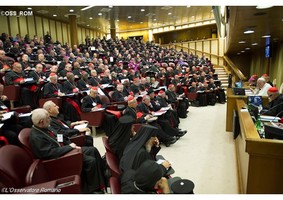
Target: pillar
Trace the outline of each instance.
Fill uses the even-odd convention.
[[[116,28],[110,28],[110,34],[112,39],[114,40],[116,37]]]
[[[71,39],[70,43],[71,47],[74,45],[78,45],[78,39],[77,30],[76,15],[69,15],[69,19],[70,31],[70,39]]]

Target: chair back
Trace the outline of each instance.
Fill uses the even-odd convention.
[[[26,186],[25,179],[26,181],[26,175],[29,169],[29,168],[33,161],[32,157],[23,149],[17,146],[13,145],[6,145],[0,148],[0,182],[7,187],[20,188]]]
[[[9,144],[9,143],[6,137],[2,136],[0,136],[0,147],[4,146],[5,145]]]
[[[100,99],[103,103],[108,105],[109,103],[110,105],[110,101],[109,98],[105,95],[100,95],[100,97],[99,95]]]
[[[18,136],[18,138],[22,145],[22,147],[31,157],[35,158],[34,153],[33,155],[31,147],[30,145],[29,138],[31,130],[31,128],[25,128],[21,130]]]
[[[103,136],[102,139],[102,141],[106,151],[109,152],[114,153],[109,143],[108,138],[109,137]]]
[[[97,110],[99,111],[89,112],[81,112],[81,115],[80,113],[81,120],[86,120],[88,121],[90,126],[94,126],[97,127],[101,126],[105,116],[105,110]]]
[[[6,95],[10,101],[19,101],[20,99],[20,86],[18,85],[6,85],[8,86],[4,86],[3,95]]]
[[[60,109],[62,105],[62,99],[59,97],[50,97],[52,98],[39,99],[39,107],[42,108],[45,102],[49,101],[50,100],[56,104]]]
[[[116,155],[110,152],[106,152],[105,154],[106,158],[106,161],[109,168],[111,172],[111,175],[114,177],[119,177],[121,173],[121,172],[119,168],[119,161]]]
[[[115,177],[110,177],[109,182],[109,184],[111,191],[112,194],[121,194],[121,184],[119,178]]]
[[[191,93],[187,93],[187,97],[189,101],[195,101],[197,99],[197,95],[199,95],[195,92]]]

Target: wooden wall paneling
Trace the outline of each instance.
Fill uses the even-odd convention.
[[[55,22],[54,20],[49,20],[49,23],[50,27],[49,25],[50,29],[49,32],[54,43],[57,39],[57,33],[56,29]]]
[[[27,21],[27,17],[23,16],[19,17],[18,16],[19,21],[20,33],[22,34],[19,36],[24,37],[25,37],[26,34],[28,34],[28,28]]]
[[[56,26],[57,40],[62,43],[63,43],[62,26],[61,24],[63,23],[56,21]]]
[[[34,35],[36,35],[36,31],[35,20],[34,16],[28,16],[27,18],[27,22],[28,32],[30,39],[33,39]]]
[[[2,32],[9,34],[10,34],[8,23],[8,17],[4,16],[0,16],[1,31],[0,35],[1,34],[4,33]]]
[[[10,35],[13,37],[15,37],[19,32],[18,20],[17,17],[9,17],[10,29]]]
[[[41,17],[37,17],[36,15],[35,19],[36,23],[36,30],[38,38],[38,39],[43,36],[43,31],[42,18]]]
[[[66,23],[62,23],[62,34],[63,38],[62,43],[64,44],[69,41],[68,36],[68,28]]]

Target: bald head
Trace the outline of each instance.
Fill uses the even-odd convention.
[[[31,118],[34,125],[41,128],[47,128],[49,126],[50,122],[49,114],[48,113],[45,109],[41,108],[39,108],[32,111],[32,116]]]

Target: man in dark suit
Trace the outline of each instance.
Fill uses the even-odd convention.
[[[32,128],[29,140],[32,150],[35,156],[40,159],[54,159],[66,154],[73,149],[82,149],[83,155],[83,167],[81,176],[82,176],[83,193],[89,193],[100,192],[102,188],[105,188],[105,180],[104,173],[105,165],[98,150],[94,147],[80,147],[73,143],[61,134],[58,134],[55,130],[50,127],[50,118],[48,112],[44,109],[38,108],[40,109],[35,109],[32,113],[32,121],[34,125]]]
[[[69,122],[69,123],[58,117],[59,113],[59,108],[55,103],[51,101],[48,101],[44,103],[43,107],[49,114],[51,118],[51,122],[50,126],[59,134],[62,134],[67,137],[71,137],[75,135],[78,135],[82,133],[90,134],[90,129],[86,127],[85,128],[75,129],[74,126],[82,124],[87,123],[87,121],[83,121]],[[88,135],[85,135],[85,146],[93,146],[93,140],[92,136]]]

